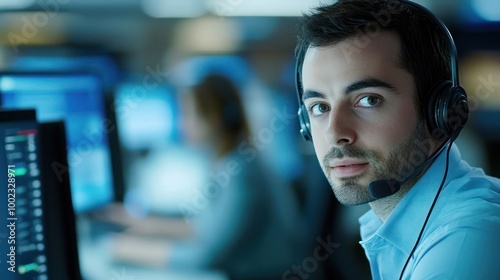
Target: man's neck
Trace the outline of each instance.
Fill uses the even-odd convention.
[[[396,193],[390,196],[383,198],[375,200],[369,203],[370,206],[378,217],[384,222],[385,222],[388,217],[392,212],[397,205],[402,199],[409,189],[404,189],[402,188]]]
[[[378,217],[379,217],[384,223],[395,208],[407,193],[425,172],[427,168],[422,172],[413,178],[409,180],[404,184],[402,185],[400,190],[394,194],[387,197],[375,200],[369,203],[370,206]]]

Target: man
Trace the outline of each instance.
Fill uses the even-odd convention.
[[[318,8],[313,14],[305,15],[300,24],[297,64],[298,88],[303,130],[309,131],[319,162],[338,200],[345,205],[369,204],[372,209],[360,218],[362,245],[369,261],[373,279],[498,279],[500,272],[500,237],[500,180],[485,175],[481,169],[471,167],[460,158],[459,150],[452,142],[466,121],[468,114],[465,92],[450,90],[452,82],[442,82],[450,79],[458,83],[458,71],[454,70],[453,43],[433,16],[421,8],[405,1],[360,0],[340,1],[335,4]],[[434,120],[436,96],[451,100],[455,104],[443,123]],[[437,96],[436,91],[445,93]]]

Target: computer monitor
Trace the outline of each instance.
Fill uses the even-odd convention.
[[[113,105],[116,112],[117,122],[119,129],[120,142],[124,150],[131,151],[139,151],[163,147],[168,143],[176,142],[178,137],[178,107],[174,89],[165,85],[159,85],[146,91],[141,83],[136,82],[134,83],[124,83],[116,88]]]
[[[47,268],[47,249],[46,245],[43,204],[43,195],[42,195],[38,137],[38,129],[35,111],[28,110],[26,111],[0,111],[0,166],[1,170],[0,175],[2,193],[0,197],[2,201],[0,211],[0,219],[4,225],[0,226],[0,278],[5,280],[42,279],[49,279]]]
[[[121,79],[121,73],[115,61],[109,56],[102,54],[91,54],[65,53],[62,50],[59,55],[53,54],[47,54],[51,51],[45,50],[45,52],[40,51],[39,53],[17,56],[9,61],[8,68],[12,71],[35,72],[86,72],[95,74],[100,78],[106,88],[112,88],[116,86]]]
[[[75,211],[81,213],[98,208],[115,200],[115,188],[113,172],[112,156],[109,141],[116,129],[116,126],[106,113],[104,99],[103,87],[99,78],[91,74],[71,73],[0,73],[0,84],[1,106],[5,108],[36,108],[39,122],[62,120],[66,122],[68,158],[68,166],[59,166],[59,173],[69,172],[72,184],[72,198]]]
[[[75,218],[71,199],[69,174],[57,175],[51,168],[52,163],[57,162],[63,164],[67,164],[64,123],[60,122],[37,124],[35,110],[15,110],[13,111],[0,111],[0,167],[7,172],[0,172],[0,178],[5,184],[0,199],[5,200],[5,207],[0,208],[0,218],[6,223],[6,227],[0,227],[0,279],[11,280],[35,279],[39,280],[48,279],[52,280],[81,279],[77,245]]]

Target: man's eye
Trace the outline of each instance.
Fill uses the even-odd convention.
[[[377,106],[381,102],[381,98],[377,96],[371,95],[370,96],[366,96],[360,99],[356,105],[356,107],[373,107]]]
[[[330,107],[327,105],[322,103],[319,103],[312,105],[309,110],[311,115],[314,116],[318,116],[328,111]]]

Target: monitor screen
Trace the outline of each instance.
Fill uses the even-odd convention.
[[[177,117],[177,103],[173,89],[169,87],[159,85],[152,89],[146,90],[142,84],[136,83],[123,83],[116,89],[115,96],[114,108],[119,129],[120,142],[126,150],[145,150],[164,146],[169,143],[176,141],[178,120]]]
[[[64,120],[66,124],[68,159],[68,166],[58,166],[60,173],[69,172],[72,185],[72,198],[75,211],[79,213],[97,208],[114,200],[113,172],[109,141],[110,132],[113,128],[112,123],[106,116],[102,83],[98,77],[88,74],[22,73],[2,73],[0,79],[1,106],[5,108],[35,108],[37,112],[37,120],[41,122]]]
[[[8,67],[10,71],[37,72],[49,72],[53,71],[64,72],[85,72],[92,73],[100,77],[105,87],[112,88],[120,81],[121,77],[120,70],[114,59],[104,54],[89,54],[67,53],[63,50],[60,50],[58,55],[53,53],[59,51],[56,49],[52,51],[47,50],[38,52],[38,53],[31,54],[25,50],[23,50],[23,54],[28,53],[27,55],[16,56],[11,60],[9,62]]]
[[[46,245],[44,231],[44,217],[39,158],[38,133],[38,127],[36,121],[35,111],[29,110],[27,111],[0,111],[0,166],[1,170],[0,177],[2,189],[0,219],[5,224],[0,227],[0,278],[6,280],[13,279],[48,279]]]
[[[78,255],[75,220],[70,191],[70,182],[68,174],[56,174],[51,167],[55,162],[67,164],[67,157],[65,145],[66,141],[64,122],[54,122],[37,124],[35,110],[0,111],[0,168],[6,172],[0,172],[0,179],[5,183],[0,199],[5,199],[5,206],[0,209],[0,217],[7,225],[0,229],[0,279],[27,279],[31,280],[56,279],[81,279]]]

